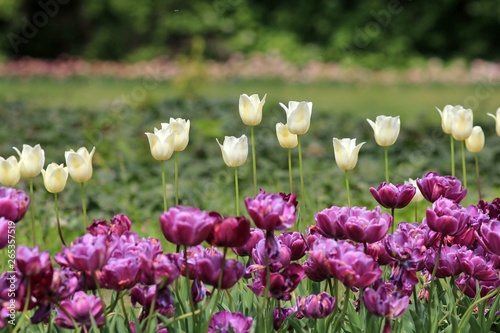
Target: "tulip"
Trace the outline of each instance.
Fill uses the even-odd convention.
[[[228,167],[239,167],[245,163],[248,155],[248,141],[246,135],[242,135],[241,137],[237,138],[233,136],[226,136],[222,144],[216,139],[221,149],[224,161]]]
[[[245,245],[250,236],[250,222],[243,215],[238,217],[228,217],[222,220],[222,218],[215,222],[213,229],[211,233],[207,238],[207,242],[214,246],[233,247],[239,247]]]
[[[282,102],[280,105],[285,111],[287,116],[287,127],[291,134],[301,135],[305,134],[309,130],[312,111],[312,102],[302,102],[290,101],[287,108]]]
[[[471,134],[465,141],[466,147],[469,151],[473,153],[477,153],[483,149],[485,140],[484,132],[480,126],[474,126],[472,130]]]
[[[92,159],[95,152],[95,146],[90,153],[85,147],[82,147],[76,151],[70,150],[65,152],[66,163],[68,170],[69,174],[73,180],[78,183],[82,183],[87,181],[91,179],[93,170],[92,167]]]
[[[289,308],[283,308],[282,306],[278,306],[273,312],[273,326],[275,330],[275,331],[279,331],[282,325],[288,317],[295,313],[297,310],[296,311],[296,306]],[[292,330],[291,326],[290,325],[288,331]]]
[[[13,222],[3,217],[0,217],[0,249],[7,247],[8,243],[9,230],[12,224],[13,227]]]
[[[373,243],[383,238],[386,234],[393,221],[393,219],[389,213],[381,213],[380,207],[377,206],[373,211],[367,210],[363,207],[352,207],[349,211],[347,219],[342,223],[342,227],[347,238],[359,243]]]
[[[496,115],[490,113],[486,113],[489,114],[487,115],[495,119],[496,125],[496,132],[499,137],[500,135],[500,108],[498,108],[496,112]]]
[[[451,133],[455,140],[462,141],[466,139],[471,135],[473,126],[473,114],[471,109],[467,109],[461,108],[456,111],[453,118],[451,129]]]
[[[174,151],[183,151],[187,146],[189,142],[190,120],[186,120],[181,118],[173,119],[175,118],[171,118],[168,124],[162,122],[162,129],[170,130],[174,135]]]
[[[298,143],[297,135],[290,132],[287,126],[280,122],[276,124],[276,132],[279,143],[281,147],[291,149],[297,147]]]
[[[427,208],[425,221],[431,230],[442,233],[444,235],[457,236],[464,232],[470,219],[470,217],[465,208],[461,207],[456,203],[449,199],[441,197],[432,204],[432,208]]]
[[[162,315],[168,317],[172,317],[174,299],[171,294],[168,287],[160,288],[155,285],[149,286],[145,286],[137,285],[131,289],[130,293],[132,306],[136,306],[137,303],[144,307],[138,319],[141,323],[150,313],[150,309],[157,310]],[[165,331],[160,331],[154,330],[158,333],[165,333]]]
[[[411,178],[409,178],[408,181],[404,181],[404,185],[410,185],[414,187],[415,189],[415,194],[411,200],[413,202],[421,202],[424,198],[417,184],[417,180],[415,180]]]
[[[157,160],[162,161],[170,159],[174,151],[176,134],[168,124],[162,124],[162,128],[159,130],[156,128],[154,128],[154,133],[144,133],[147,135],[150,146],[150,150],[153,157]],[[180,125],[177,127],[182,128]]]
[[[464,247],[459,250],[458,257],[458,261],[461,265],[461,269],[465,274],[470,276],[477,280],[486,281],[498,281],[499,272],[493,268],[493,264],[492,261],[487,261],[484,256],[476,254],[474,251],[466,249]]]
[[[446,105],[443,109],[442,111],[436,107],[437,110],[440,114],[442,120],[441,124],[442,126],[443,132],[447,134],[451,134],[451,129],[453,121],[453,117],[455,110],[459,110],[457,109],[462,107],[458,106]]]
[[[320,318],[324,318],[331,314],[334,310],[336,301],[334,297],[330,296],[327,292],[323,292],[317,295],[312,295],[304,297],[297,296],[297,309],[298,315],[307,318],[311,318],[315,319]]]
[[[461,267],[458,255],[460,248],[457,244],[452,246],[446,246],[442,247],[440,255],[440,259],[437,266],[435,276],[439,278],[444,278],[457,275],[461,273]],[[436,263],[436,259],[437,251],[431,248],[427,250],[427,257],[425,261],[426,268],[430,272],[432,272]]]
[[[21,177],[20,169],[19,164],[17,160],[14,156],[11,156],[6,159],[0,156],[0,182],[7,186],[15,186],[19,181]]]
[[[452,200],[458,204],[467,194],[467,190],[462,185],[458,178],[447,176],[441,176],[436,172],[427,172],[421,179],[417,179],[417,185],[425,199],[432,203],[441,197],[441,196]]]
[[[233,250],[237,256],[250,256],[252,252],[256,245],[260,240],[265,238],[265,235],[262,229],[258,229],[250,228],[250,235],[247,241],[244,245],[238,247],[234,247]]]
[[[249,198],[245,199],[245,204],[248,212],[257,227],[267,231],[282,230],[290,228],[296,222],[296,216],[295,197],[293,194],[287,199],[285,195],[281,193],[267,193],[262,190],[255,198]]]
[[[20,157],[19,164],[20,169],[21,177],[26,178],[31,178],[35,177],[39,175],[44,165],[45,159],[44,151],[39,144],[33,147],[25,144],[21,153],[16,147],[12,148],[17,152]]]
[[[41,170],[44,182],[45,187],[49,193],[58,193],[63,191],[66,185],[68,177],[68,168],[63,166],[63,164],[59,165],[52,163],[47,166],[46,170],[43,169]]]
[[[137,258],[125,257],[127,258],[111,258],[103,267],[101,271],[102,275],[100,275],[99,280],[100,286],[104,288],[119,291],[132,288],[133,286],[137,284],[139,277],[139,262]]]
[[[487,223],[483,223],[480,227],[482,244],[484,244],[483,248],[484,247],[492,253],[496,255],[500,256],[500,221],[495,219]]]
[[[302,258],[305,254],[308,249],[304,236],[298,232],[284,232],[277,237],[278,242],[280,242],[291,250],[291,260],[298,260]]]
[[[261,101],[258,95],[254,94],[249,96],[246,94],[241,94],[239,100],[239,113],[242,120],[245,125],[250,126],[256,126],[260,124],[262,119],[262,109],[266,99],[267,93]]]
[[[347,171],[354,169],[357,163],[358,159],[358,154],[361,147],[365,142],[356,145],[356,139],[351,139],[345,138],[340,140],[336,138],[333,138],[333,143],[335,158],[337,164],[340,169]]]
[[[73,320],[78,324],[83,326],[85,331],[86,331],[93,326],[93,321],[99,327],[105,323],[104,313],[102,303],[100,298],[93,295],[88,295],[82,291],[77,291],[71,300],[65,300],[60,303],[58,312],[55,321],[55,325],[65,328],[72,328],[76,329],[78,327],[74,327]]]
[[[197,271],[196,276],[204,283],[219,289],[230,289],[242,278],[245,272],[245,268],[243,264],[234,259],[228,259],[224,260],[222,255],[205,255],[201,258],[196,260],[196,269]]]
[[[405,311],[409,304],[409,296],[400,297],[394,290],[394,286],[389,283],[379,285],[376,291],[374,289],[370,288],[365,289],[362,298],[366,307],[372,314],[389,319],[396,318],[402,315]],[[389,330],[390,332],[390,325]]]
[[[343,223],[349,216],[349,207],[341,207],[333,206],[323,210],[314,215],[315,220],[316,224],[318,230],[321,235],[327,238],[342,239],[346,238],[343,227]]]
[[[394,185],[389,183],[382,182],[377,189],[372,187],[369,189],[371,193],[377,202],[384,207],[392,209],[397,208],[403,208],[407,206],[415,195],[416,189],[413,185],[406,185],[400,184]]]
[[[215,313],[210,321],[207,333],[229,332],[240,333],[249,333],[251,329],[253,321],[252,317],[245,317],[242,313],[236,312],[232,312],[226,310]]]
[[[278,272],[271,272],[268,281],[266,277],[266,270],[258,270],[255,278],[252,279],[253,284],[248,284],[247,287],[258,296],[265,296],[266,285],[269,280],[268,297],[286,301],[291,299],[291,293],[296,289],[299,284],[306,276],[304,272],[304,268],[299,264],[293,263]]]
[[[16,222],[20,221],[25,215],[27,211],[30,204],[30,198],[23,191],[12,188],[0,187],[0,217],[3,217],[11,221]]]
[[[371,119],[366,119],[374,131],[375,139],[378,145],[385,147],[393,145],[398,137],[400,130],[400,120],[399,116],[395,117],[385,116],[377,116],[375,123]]]

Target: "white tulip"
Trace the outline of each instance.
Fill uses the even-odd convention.
[[[453,119],[454,109],[460,106],[455,107],[451,105],[446,105],[443,109],[442,111],[436,107],[437,111],[440,113],[442,122],[441,121],[442,128],[444,133],[449,134],[451,134],[451,128],[453,121]]]
[[[169,123],[162,123],[162,129],[168,128],[170,125],[170,129],[174,134],[174,151],[183,151],[187,146],[189,142],[190,121],[180,118],[175,119],[171,117]]]
[[[15,156],[11,156],[6,159],[0,156],[0,180],[4,185],[12,187],[16,185],[19,181],[21,177],[19,164]]]
[[[68,167],[64,167],[64,164],[59,165],[55,163],[52,163],[47,166],[46,170],[42,169],[41,171],[43,178],[45,187],[48,192],[53,193],[58,193],[63,191],[66,185],[68,177]]]
[[[222,150],[223,159],[227,166],[232,167],[239,167],[245,163],[248,155],[248,140],[246,135],[242,135],[239,139],[233,136],[225,136],[224,142],[221,145],[217,138],[216,140]]]
[[[291,134],[287,127],[287,126],[282,123],[277,123],[276,126],[276,132],[279,143],[281,147],[286,148],[293,148],[297,147],[298,143],[298,139],[296,134]]]
[[[85,147],[82,147],[76,151],[70,150],[65,152],[66,163],[68,170],[69,174],[73,180],[78,183],[82,183],[87,181],[91,179],[93,171],[92,163],[92,159],[95,152],[95,146],[90,153]]]
[[[466,146],[467,150],[473,153],[477,153],[483,149],[485,141],[485,136],[483,131],[481,127],[479,126],[474,126],[472,130],[471,134],[465,141]]]
[[[466,139],[471,135],[473,126],[473,114],[471,109],[459,108],[461,109],[456,110],[453,116],[453,120],[451,128],[451,134],[455,140],[462,141]]]
[[[500,135],[500,108],[498,108],[496,112],[496,116],[490,113],[486,113],[491,117],[494,118],[496,122],[496,132],[499,137]]]
[[[352,139],[346,138],[341,139],[333,138],[333,144],[335,159],[337,164],[340,169],[347,171],[354,169],[357,163],[359,151],[361,147],[365,142],[356,145],[356,139]]]
[[[250,126],[256,126],[260,124],[262,120],[262,112],[263,106],[265,102],[267,94],[260,100],[258,95],[254,94],[249,96],[245,94],[241,94],[239,100],[239,113],[242,120],[245,125]]]
[[[287,128],[292,134],[303,135],[309,130],[312,111],[312,102],[303,102],[289,101],[288,107],[281,103],[279,104],[285,111],[287,115]]]
[[[33,147],[25,144],[21,153],[16,147],[12,147],[18,154],[20,156],[19,165],[21,177],[26,178],[32,178],[38,176],[44,166],[45,158],[44,151],[39,144]]]
[[[381,115],[376,117],[376,121],[374,122],[368,118],[367,120],[371,126],[374,132],[375,139],[378,145],[385,147],[393,145],[398,137],[400,130],[400,120],[399,116],[395,117],[385,116]]]
[[[414,202],[419,202],[423,200],[424,198],[416,182],[417,181],[409,177],[409,180],[404,182],[405,185],[412,185],[416,190],[415,194],[411,201]]]
[[[154,128],[154,133],[146,133],[149,143],[152,156],[157,160],[161,161],[170,159],[174,151],[175,133],[171,131],[171,126],[164,126],[162,125],[162,129],[158,130],[157,128]]]

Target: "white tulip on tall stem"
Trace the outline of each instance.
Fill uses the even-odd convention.
[[[375,139],[378,145],[384,147],[385,170],[386,182],[389,183],[388,147],[394,144],[398,137],[400,130],[400,120],[399,116],[395,117],[385,116],[381,115],[376,117],[376,121],[374,123],[371,119],[366,119],[374,131]]]
[[[476,180],[478,192],[478,197],[480,201],[482,197],[480,186],[480,179],[479,166],[478,153],[482,150],[484,146],[485,140],[484,132],[480,126],[474,126],[471,134],[465,141],[466,149],[473,153],[475,158]]]
[[[288,130],[287,126],[282,123],[276,123],[276,133],[280,146],[288,150],[288,159],[289,179],[290,193],[293,193],[293,185],[292,168],[291,149],[297,147],[298,143],[297,135],[292,133]]]
[[[462,164],[463,177],[462,182],[463,180],[464,187],[467,187],[466,168],[465,157],[465,140],[471,135],[473,126],[473,114],[471,109],[458,108],[460,109],[455,109],[451,129],[451,133],[454,139],[461,142]]]
[[[339,168],[345,171],[345,180],[347,195],[348,206],[350,207],[350,189],[349,184],[348,171],[352,170],[356,165],[358,160],[358,156],[360,148],[366,143],[364,141],[356,146],[356,139],[352,139],[346,138],[341,139],[333,138],[333,144],[335,160]]]

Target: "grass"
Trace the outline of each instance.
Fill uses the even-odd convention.
[[[192,125],[189,147],[179,154],[181,203],[219,212],[228,215],[233,214],[234,201],[233,174],[224,164],[215,138],[223,139],[225,135],[249,134],[249,129],[242,124],[238,114],[238,96],[243,93],[268,94],[262,124],[255,128],[259,186],[269,191],[288,191],[287,152],[279,147],[275,134],[275,123],[286,122],[285,113],[277,103],[292,100],[309,100],[314,103],[311,130],[303,137],[306,190],[310,198],[305,223],[313,224],[313,213],[333,205],[345,205],[344,173],[336,167],[333,157],[332,137],[349,137],[368,142],[361,149],[358,165],[350,174],[353,204],[372,207],[376,204],[367,189],[372,186],[376,187],[384,178],[383,149],[375,144],[372,131],[366,120],[381,114],[401,116],[401,134],[395,145],[388,149],[391,168],[391,181],[400,183],[409,178],[419,177],[430,169],[449,174],[449,140],[441,133],[440,118],[435,108],[450,104],[465,104],[476,99],[478,86],[341,84],[332,82],[290,83],[278,81],[190,82],[153,82],[112,78],[87,78],[81,77],[64,80],[42,78],[0,79],[0,156],[7,157],[13,154],[12,146],[20,148],[24,143],[34,145],[40,142],[46,153],[46,165],[52,162],[64,163],[64,150],[96,146],[94,175],[87,187],[89,217],[107,219],[118,213],[126,213],[136,223],[134,229],[141,235],[162,238],[156,221],[162,210],[160,166],[150,155],[145,133],[173,117],[190,118]],[[494,165],[500,154],[500,140],[495,134],[493,121],[485,112],[494,112],[500,105],[500,95],[492,94],[479,101],[475,113],[475,122],[484,127],[487,143],[480,157],[485,197],[488,201],[497,196],[500,172]],[[61,216],[68,239],[83,232],[80,207],[80,188],[70,181],[60,197]],[[52,197],[45,193],[41,176],[35,179],[35,202],[40,222],[39,239],[57,239],[54,223]],[[239,169],[241,198],[253,195],[251,162]],[[471,205],[475,200],[473,157],[468,155],[468,167]],[[19,241],[27,244],[28,222],[19,227]],[[173,161],[167,161],[167,183],[173,184]],[[402,219],[412,219],[413,208],[395,214]],[[298,185],[298,160],[294,150],[294,175],[296,189]],[[459,150],[457,145],[457,175],[461,175]],[[419,217],[423,217],[425,205],[421,205]],[[490,91],[498,90],[500,86],[492,86]],[[27,188],[23,180],[19,186]]]

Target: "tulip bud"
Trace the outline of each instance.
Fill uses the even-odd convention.
[[[173,133],[171,126],[163,126],[169,124],[162,124],[162,128],[159,130],[156,128],[154,128],[154,133],[144,133],[147,135],[150,146],[150,150],[152,155],[155,159],[160,161],[164,160],[168,160],[172,156],[174,149],[175,137],[175,133]]]
[[[68,168],[63,166],[63,164],[59,165],[52,163],[47,166],[46,170],[43,169],[41,170],[46,190],[51,193],[58,193],[63,191],[66,185],[68,177]]]
[[[358,154],[361,147],[365,142],[356,145],[356,139],[351,139],[345,138],[340,140],[336,138],[333,138],[333,143],[335,158],[337,164],[340,169],[347,171],[352,170],[356,166],[358,159]]]
[[[219,142],[217,138],[216,140],[219,145],[221,149],[224,161],[228,167],[239,167],[245,163],[248,155],[248,140],[246,135],[242,135],[239,139],[233,136],[226,136],[222,145]]]
[[[279,143],[281,147],[286,148],[295,148],[298,144],[297,134],[293,134],[288,130],[287,126],[282,123],[277,123],[276,126],[276,132]]]
[[[485,140],[484,132],[480,126],[474,126],[471,134],[465,141],[466,146],[467,150],[468,150],[473,153],[477,153],[483,149]]]
[[[500,108],[498,108],[496,112],[496,116],[490,113],[487,113],[488,115],[494,119],[495,119],[496,123],[496,132],[499,137],[500,135]]]
[[[472,132],[473,122],[473,114],[471,109],[467,109],[461,108],[456,111],[453,117],[452,128],[451,126],[453,138],[459,141],[462,141],[466,139],[470,136]]]
[[[285,111],[287,115],[287,127],[289,131],[293,134],[301,135],[305,134],[308,130],[310,126],[310,120],[312,112],[312,102],[303,102],[289,101],[288,108],[282,103],[279,104]]]
[[[16,147],[12,148],[17,152],[20,157],[19,164],[20,169],[21,177],[26,178],[31,178],[35,177],[39,175],[43,167],[45,162],[45,158],[44,151],[38,143],[35,148],[25,144],[21,153]]]
[[[393,145],[398,137],[400,130],[400,120],[399,116],[395,117],[385,116],[377,116],[375,123],[369,119],[367,120],[373,129],[374,133],[375,139],[378,145],[385,147]]]
[[[249,96],[245,94],[241,94],[239,100],[239,113],[242,120],[245,125],[250,126],[256,126],[260,124],[262,120],[262,110],[267,94],[260,100],[257,94],[252,94],[254,95]]]
[[[417,185],[417,181],[411,178],[408,179],[410,180],[404,182],[405,185],[411,185],[415,187],[416,191],[411,201],[414,202],[419,202],[423,200],[424,198],[418,186]]]
[[[0,182],[7,186],[15,186],[19,181],[21,177],[19,164],[17,160],[14,156],[10,156],[9,158],[5,159],[0,156]]]
[[[189,141],[190,121],[180,118],[175,119],[170,117],[170,122],[167,124],[162,122],[162,129],[170,125],[171,130],[174,134],[174,151],[183,151],[187,146]]]
[[[92,165],[92,158],[95,152],[95,146],[90,153],[85,147],[81,147],[76,153],[71,149],[70,151],[66,151],[65,154],[66,163],[68,170],[69,174],[73,180],[78,183],[82,183],[87,181],[91,179],[93,170]]]
[[[451,105],[446,105],[443,109],[442,111],[437,108],[436,108],[439,113],[440,113],[442,121],[441,123],[442,127],[444,133],[449,134],[451,134],[451,128],[453,120],[454,107]]]

